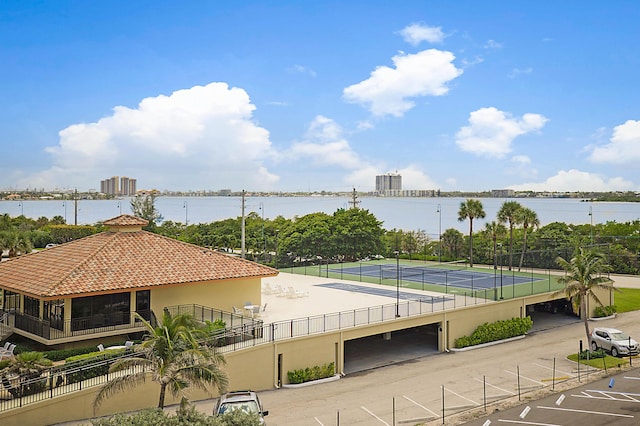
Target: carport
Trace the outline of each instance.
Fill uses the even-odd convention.
[[[411,360],[438,353],[438,336],[439,322],[395,331],[388,333],[372,335],[344,342],[344,372],[348,374]]]

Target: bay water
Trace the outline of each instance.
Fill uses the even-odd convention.
[[[467,234],[469,229],[469,220],[458,221],[459,204],[467,198],[444,197],[435,198],[371,197],[359,196],[357,206],[367,210],[382,222],[385,229],[420,230],[435,238],[450,227]],[[474,231],[481,230],[486,222],[495,221],[497,212],[504,201],[516,201],[536,212],[542,226],[554,222],[564,222],[568,224],[597,224],[609,221],[624,222],[640,219],[640,203],[614,202],[592,202],[571,198],[479,198],[484,207],[486,218],[474,220]],[[69,224],[94,224],[122,214],[131,214],[130,198],[112,200],[78,200],[77,207],[73,201],[51,200],[0,201],[0,213],[14,217],[22,214],[30,218],[62,216]],[[212,222],[242,216],[242,197],[175,197],[161,196],[156,199],[156,207],[165,220],[191,224]],[[302,197],[284,196],[256,197],[246,196],[245,201],[245,215],[254,212],[259,216],[269,220],[279,216],[289,219],[316,212],[333,213],[338,209],[351,207],[351,199],[346,196],[308,196]]]

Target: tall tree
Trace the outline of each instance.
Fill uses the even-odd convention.
[[[458,259],[463,249],[463,234],[459,231],[453,228],[449,228],[442,234],[441,243],[443,251],[446,254],[451,258]]]
[[[485,224],[484,232],[491,237],[493,248],[493,264],[495,270],[497,267],[497,239],[503,237],[506,233],[506,227],[500,222],[493,221]]]
[[[158,408],[163,409],[165,404],[165,397],[167,389],[175,396],[181,394],[185,400],[184,390],[190,386],[206,389],[215,387],[222,392],[226,391],[229,379],[221,367],[225,359],[213,347],[205,346],[199,342],[207,336],[206,330],[189,315],[183,314],[173,316],[166,311],[159,326],[154,327],[136,313],[137,319],[141,321],[147,329],[145,338],[141,344],[134,346],[136,356],[120,359],[111,366],[110,371],[135,371],[114,378],[101,388],[94,401],[94,407],[98,407],[103,400],[116,393],[143,383],[147,374],[151,373],[152,379],[160,385]]]
[[[603,254],[580,247],[569,261],[561,257],[557,257],[557,263],[565,270],[565,274],[558,279],[558,282],[565,285],[564,289],[557,292],[554,294],[564,294],[567,298],[571,300],[574,310],[578,310],[584,323],[586,341],[589,342],[590,333],[588,320],[587,301],[592,299],[601,306],[604,306],[597,296],[596,290],[612,290],[621,291],[612,286],[613,281],[603,273],[607,271],[609,267]]]
[[[519,211],[522,209],[522,205],[515,201],[507,201],[502,204],[497,214],[497,217],[500,222],[509,224],[509,270],[513,269],[512,268],[513,240],[513,227],[517,224],[518,216]]]
[[[522,225],[523,229],[523,244],[518,270],[519,272],[521,268],[523,263],[525,253],[527,249],[527,232],[529,227],[535,228],[539,227],[540,223],[539,219],[536,212],[531,209],[526,207],[522,207],[518,214],[518,222]]]
[[[131,199],[130,204],[133,215],[149,221],[149,224],[144,228],[148,230],[154,230],[156,226],[163,220],[163,217],[157,209],[155,205],[155,195],[152,194],[143,196],[139,195]]]
[[[469,262],[471,268],[473,265],[473,220],[476,218],[484,218],[486,214],[483,208],[481,201],[474,199],[468,199],[461,203],[458,213],[458,220],[460,221],[469,220]]]

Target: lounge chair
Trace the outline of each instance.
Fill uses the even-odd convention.
[[[7,350],[2,349],[2,352],[0,352],[0,360],[2,360],[4,358],[8,358],[13,356],[14,355],[14,351],[16,347],[16,344],[11,344],[8,348]]]
[[[128,350],[132,348],[134,343],[133,341],[126,341],[125,344],[125,348]]]
[[[105,350],[105,348],[103,344],[98,344],[100,345],[97,345],[98,350],[101,352]]]

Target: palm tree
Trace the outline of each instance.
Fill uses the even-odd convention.
[[[497,214],[498,220],[502,223],[509,222],[509,270],[513,269],[512,268],[513,239],[513,229],[517,223],[518,216],[518,212],[522,209],[522,205],[515,201],[505,201],[502,205]]]
[[[19,398],[20,396],[31,395],[44,390],[46,385],[46,378],[42,377],[42,380],[38,380],[44,371],[48,369],[54,363],[46,358],[42,352],[31,351],[29,352],[22,352],[11,358],[7,366],[0,372],[1,377],[0,380],[7,391],[15,398]],[[9,376],[19,376],[20,386],[11,386],[11,382]]]
[[[461,202],[458,214],[458,220],[463,221],[469,218],[469,259],[470,267],[473,267],[473,247],[472,243],[473,225],[473,220],[476,218],[484,218],[486,214],[483,208],[481,201],[473,199],[467,199],[465,202]]]
[[[219,368],[225,361],[222,355],[217,352],[214,347],[202,345],[198,340],[206,338],[207,332],[190,315],[182,314],[173,316],[168,312],[164,312],[161,323],[155,328],[136,313],[137,319],[143,323],[147,329],[147,335],[141,344],[134,347],[137,356],[118,360],[110,368],[111,372],[131,369],[136,372],[126,374],[109,381],[98,393],[94,401],[94,408],[98,407],[104,399],[127,388],[132,388],[144,382],[146,374],[150,373],[153,380],[159,383],[160,389],[158,408],[163,409],[167,387],[174,397],[181,393],[185,399],[183,390],[190,386],[206,389],[212,386],[217,387],[220,392],[226,391],[228,384],[228,376]]]
[[[500,222],[493,221],[485,224],[485,230],[486,234],[490,235],[493,243],[493,265],[495,270],[497,267],[497,259],[496,255],[497,251],[497,239],[503,237],[506,233],[506,227]]]
[[[600,306],[604,306],[597,296],[595,290],[610,290],[621,291],[612,285],[613,281],[609,277],[601,274],[608,270],[609,266],[606,262],[605,256],[601,253],[585,249],[580,247],[569,262],[560,256],[555,260],[565,271],[565,275],[559,278],[558,282],[565,285],[564,289],[554,293],[554,295],[563,294],[571,300],[574,310],[578,310],[584,322],[586,341],[589,342],[590,333],[588,319],[587,307],[588,299],[593,298]]]
[[[518,270],[519,272],[521,268],[523,263],[525,253],[527,248],[527,232],[529,227],[535,228],[540,226],[540,222],[536,212],[531,209],[523,206],[518,215],[518,222],[522,224],[523,230],[524,231],[523,238],[523,246],[519,263]]]

